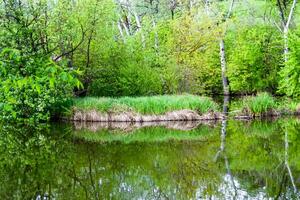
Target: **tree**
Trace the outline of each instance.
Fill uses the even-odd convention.
[[[284,48],[283,54],[284,58],[284,64],[280,74],[281,74],[280,88],[278,89],[282,92],[290,96],[299,96],[300,92],[298,88],[299,87],[300,79],[299,80],[300,75],[299,64],[297,60],[297,52],[290,52],[289,47],[289,43],[290,43],[289,39],[290,25],[292,22],[297,2],[297,0],[293,0],[292,2],[288,0],[277,0],[276,5],[280,15],[280,27],[278,24],[277,26],[281,33],[283,34]],[[293,50],[297,50],[294,45]],[[295,39],[297,38],[292,38]]]
[[[224,38],[223,37],[225,36],[221,36],[219,43],[220,53],[220,57],[221,73],[222,77],[223,93],[226,97],[227,96],[230,94],[228,80],[227,73],[226,54]],[[226,14],[222,17],[221,18],[221,22],[216,22],[219,23],[224,23],[224,25],[231,16],[235,0],[231,0],[228,9],[227,14]],[[209,0],[205,0],[205,10],[207,15],[210,16],[211,16],[211,10],[210,6],[211,2]],[[225,27],[223,31],[223,35],[226,35],[226,24]]]

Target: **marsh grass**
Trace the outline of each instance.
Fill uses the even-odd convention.
[[[100,112],[105,112],[114,111],[119,112],[130,111],[139,113],[144,114],[162,114],[171,111],[177,110],[188,109],[195,110],[202,114],[211,111],[218,111],[218,106],[211,98],[192,95],[164,95],[162,96],[136,97],[122,97],[118,98],[96,97],[92,97],[78,98],[74,99],[73,108],[84,110],[90,110],[94,109]]]

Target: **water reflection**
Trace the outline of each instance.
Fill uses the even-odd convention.
[[[0,130],[0,199],[7,199],[295,199],[299,198],[300,178],[300,121],[296,119],[283,119],[275,121],[234,121],[224,118],[221,123],[205,125],[201,124],[191,130],[166,129],[167,124],[151,127],[140,127],[131,133],[127,128],[116,131],[111,129],[120,125],[113,125],[94,130],[87,126],[76,127],[72,125],[60,124],[31,126],[2,124]],[[108,139],[107,134],[114,135]],[[88,139],[93,136],[93,140]]]
[[[82,130],[86,129],[93,132],[99,132],[104,129],[115,130],[119,130],[123,132],[131,132],[136,130],[139,129],[147,127],[164,127],[168,129],[181,130],[186,130],[186,131],[195,129],[201,125],[208,125],[212,126],[216,124],[217,122],[218,121],[210,120],[195,121],[197,120],[193,121],[168,121],[146,122],[90,122],[78,121],[74,121],[74,128],[77,130]]]

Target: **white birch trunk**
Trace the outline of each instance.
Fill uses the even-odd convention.
[[[123,41],[124,43],[125,41],[124,34],[123,33],[122,26],[120,21],[118,21],[117,25],[122,39]]]
[[[155,37],[154,38],[155,42],[154,40],[154,46],[157,51],[159,47],[159,45],[158,34],[156,30],[155,31],[156,27],[156,23],[154,17],[152,17],[152,24],[154,31]]]
[[[288,51],[289,53],[288,44],[288,28],[286,27],[285,26],[283,31],[284,47],[284,63],[286,64],[288,60]]]
[[[210,14],[210,4],[209,0],[205,0],[205,10],[208,17]]]
[[[134,14],[137,26],[137,32],[139,32],[140,30],[141,34],[141,40],[143,48],[145,48],[145,37],[142,31],[142,26],[139,18],[136,12],[133,12]]]
[[[289,15],[287,21],[284,25],[283,30],[284,47],[284,58],[285,66],[288,60],[288,54],[289,50],[288,43],[288,36],[289,28],[293,15],[297,2],[297,0],[293,0],[293,3],[290,9]]]
[[[227,74],[226,76],[227,70],[226,61],[225,46],[224,41],[225,40],[221,39],[219,44],[220,46],[220,58],[221,68],[221,72],[223,87],[223,92],[225,96],[229,95],[229,88]]]

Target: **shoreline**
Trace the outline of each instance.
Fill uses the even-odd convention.
[[[177,110],[164,113],[166,114],[154,115],[145,115],[138,113],[128,111],[126,112],[108,112],[102,113],[95,110],[85,111],[80,110],[76,110],[71,114],[73,115],[65,120],[74,121],[98,122],[149,122],[172,121],[195,121],[208,120],[206,121],[215,120],[219,120],[224,117],[221,113],[217,112],[209,112],[205,114],[200,114],[196,111],[191,110],[187,109]]]

